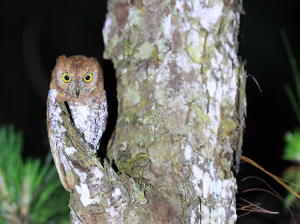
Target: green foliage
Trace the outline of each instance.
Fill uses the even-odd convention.
[[[288,132],[284,135],[284,139],[286,143],[286,148],[285,146],[284,152],[283,159],[292,161],[298,163],[300,162],[300,133],[299,129],[295,129],[293,133],[292,132]],[[283,176],[284,179],[292,183],[300,186],[300,165],[296,165],[289,167],[285,172]],[[296,198],[296,196],[289,191],[288,190],[288,194],[285,200],[289,203],[293,203]],[[289,184],[289,185],[293,190],[299,194],[300,190],[300,188],[297,187],[293,185]]]
[[[288,56],[291,66],[293,74],[295,80],[296,86],[297,95],[295,96],[290,87],[289,85],[286,85],[285,88],[292,105],[297,118],[300,125],[300,106],[299,108],[300,102],[300,76],[296,60],[293,53],[286,34],[284,30],[281,30],[281,33],[284,45],[287,52]],[[298,103],[297,101],[297,97],[296,96],[299,96],[298,97]]]
[[[300,174],[299,176],[300,171],[300,167],[299,165],[295,165],[288,168],[286,172],[284,173],[283,178],[288,181],[294,184],[289,184],[289,188],[290,186],[295,192],[299,194],[299,187],[295,186],[296,185],[300,186]],[[285,199],[289,204],[293,203],[295,201],[296,197],[296,196],[289,191]]]
[[[51,164],[47,163],[42,163],[40,159],[36,158],[30,158],[23,162],[21,154],[22,146],[22,134],[19,132],[15,132],[13,126],[0,127],[0,223],[17,223],[48,224],[55,223],[60,224],[69,223],[69,208],[67,207],[69,194],[63,188],[58,177],[55,167]]]
[[[300,162],[300,133],[299,129],[295,129],[293,133],[291,132],[289,132],[285,133],[284,137],[285,143],[286,141],[286,146],[284,150],[284,152],[283,159],[288,160],[299,162]]]
[[[293,93],[291,87],[288,85],[285,86],[286,91],[291,103],[297,118],[300,126],[300,76],[296,60],[294,56],[286,34],[284,30],[281,30],[281,33],[284,45],[288,55],[296,85],[296,94]],[[284,138],[286,145],[284,152],[283,159],[292,161],[297,164],[299,164],[300,160],[300,133],[299,129],[295,129],[293,133],[289,132],[285,133]],[[288,168],[284,174],[283,178],[288,181],[299,186],[300,184],[300,165],[294,165]],[[286,199],[288,203],[292,203],[296,198],[291,192],[288,192]],[[294,186],[293,184],[288,185],[296,192],[299,194],[300,192],[300,188]]]

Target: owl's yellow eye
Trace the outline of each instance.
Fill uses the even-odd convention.
[[[93,77],[93,74],[91,73],[89,73],[85,75],[83,79],[84,81],[84,82],[88,83],[92,81]]]
[[[69,83],[71,80],[71,76],[68,74],[67,73],[63,73],[62,76],[63,81],[67,83]]]

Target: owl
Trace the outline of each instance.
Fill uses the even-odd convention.
[[[68,147],[64,141],[65,131],[62,118],[60,116],[61,111],[59,103],[64,102],[70,110],[71,117],[78,131],[81,132],[82,136],[92,149],[97,150],[99,146],[101,137],[106,127],[107,114],[107,106],[106,95],[103,84],[103,77],[102,70],[97,60],[93,58],[89,58],[79,55],[68,57],[63,55],[58,58],[52,74],[47,103],[47,116],[48,134],[51,150],[58,173],[62,184],[66,190],[71,191],[74,187],[74,177],[72,171],[72,164],[69,163],[65,156],[75,148]]]

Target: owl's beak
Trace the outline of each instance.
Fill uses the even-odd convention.
[[[77,87],[76,86],[75,91],[77,97],[77,99],[80,93],[80,89],[81,88]]]

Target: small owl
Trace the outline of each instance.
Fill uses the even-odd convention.
[[[76,127],[82,134],[82,136],[92,149],[97,150],[99,146],[101,137],[106,127],[107,111],[107,106],[106,95],[103,84],[103,77],[102,70],[97,60],[93,58],[89,58],[79,55],[68,57],[62,56],[58,57],[56,65],[53,71],[50,86],[50,90],[48,94],[47,107],[47,113],[48,135],[51,149],[55,164],[62,184],[66,190],[71,191],[74,186],[74,177],[71,170],[72,164],[70,165],[65,155],[75,149],[67,146],[63,140],[65,129],[61,124],[64,124],[60,116],[61,110],[58,103],[62,102],[67,103],[71,113],[72,119]]]

